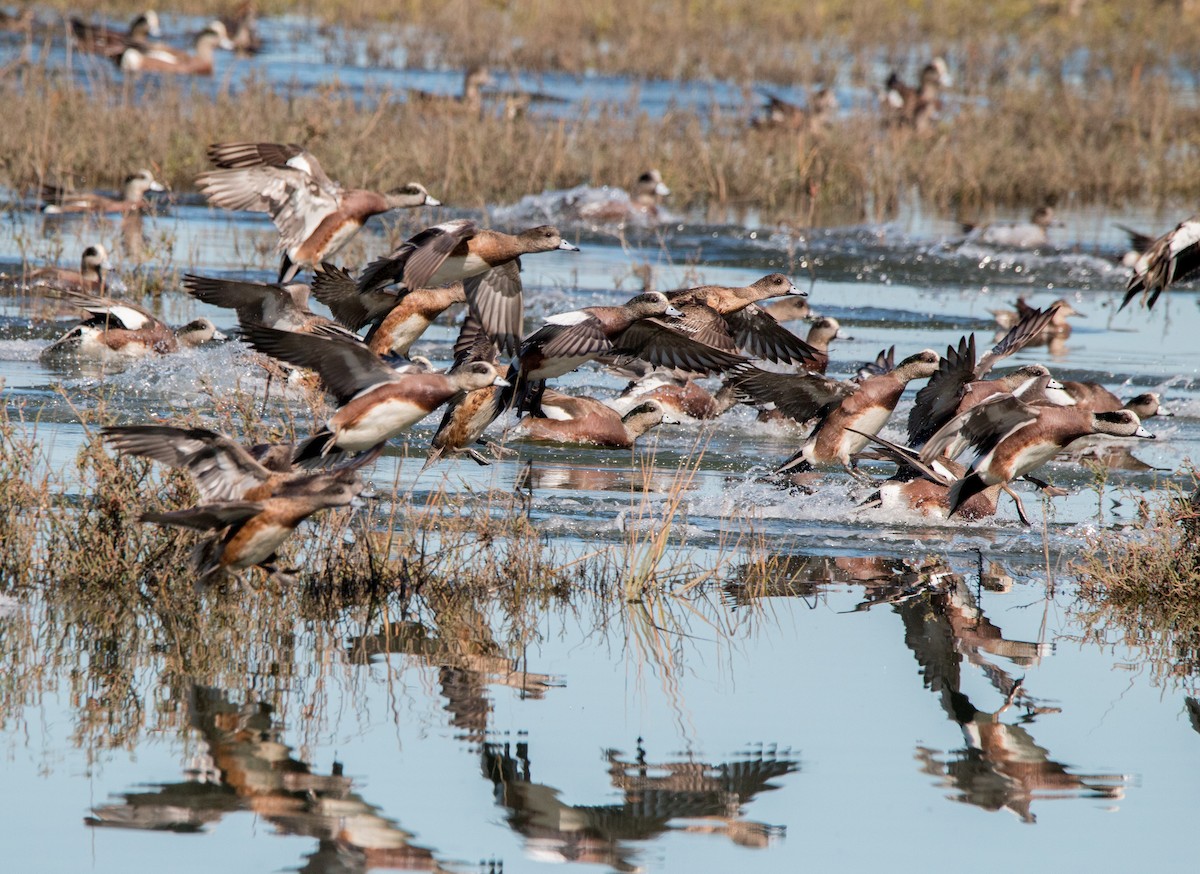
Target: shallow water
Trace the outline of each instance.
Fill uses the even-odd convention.
[[[140,635],[80,612],[51,593],[20,588],[0,598],[0,642],[8,664],[0,689],[0,742],[8,801],[0,829],[9,862],[24,871],[364,870],[382,867],[523,872],[570,860],[622,871],[929,870],[968,853],[979,870],[1005,870],[1018,858],[1042,867],[1183,870],[1198,790],[1194,677],[1153,646],[1137,646],[1081,609],[1068,563],[1099,526],[1128,521],[1200,450],[1200,310],[1192,290],[1172,291],[1154,312],[1116,309],[1126,274],[1112,263],[1124,243],[1114,221],[1161,231],[1176,217],[1065,208],[1054,250],[1008,253],[957,244],[954,226],[914,206],[888,224],[799,233],[747,224],[713,227],[683,214],[648,228],[569,227],[584,251],[524,258],[530,317],[625,298],[639,289],[631,266],[648,262],[659,288],[702,282],[742,284],[779,269],[810,289],[813,309],[837,317],[854,338],[834,345],[832,374],[845,377],[891,344],[900,356],[946,346],[972,330],[986,347],[995,310],[1022,294],[1038,306],[1064,296],[1088,315],[1061,346],[1024,349],[1011,364],[1045,361],[1060,378],[1098,380],[1122,396],[1161,390],[1177,417],[1150,423],[1159,438],[1128,447],[1151,470],[1113,470],[1104,482],[1073,461],[1051,464],[1048,476],[1073,494],[1047,502],[1025,495],[1038,527],[1023,529],[1007,503],[995,520],[953,524],[858,508],[868,490],[834,474],[814,496],[799,496],[759,482],[757,476],[796,450],[802,434],[737,409],[711,426],[662,426],[634,454],[513,444],[520,454],[484,468],[454,460],[419,473],[437,415],[422,423],[371,471],[381,491],[394,482],[417,504],[442,490],[530,490],[530,518],[565,557],[622,545],[660,522],[677,469],[694,470],[675,528],[688,539],[672,556],[715,571],[709,584],[628,605],[619,592],[588,586],[520,624],[497,605],[459,626],[420,598],[392,616],[351,609],[334,619],[302,617],[293,594],[242,593],[264,624],[203,653],[178,653],[161,616]],[[0,301],[0,374],[6,406],[21,407],[64,466],[84,440],[76,415],[106,399],[134,421],[208,406],[217,393],[263,386],[235,344],[114,368],[48,369],[37,353],[67,326],[42,300],[9,284]],[[219,214],[189,203],[164,207],[146,226],[160,254],[146,266],[271,279],[270,230],[258,216]],[[114,224],[78,219],[51,222],[18,207],[0,229],[0,270],[19,276],[21,263],[118,237]],[[282,49],[241,65],[320,83],[330,70]],[[175,324],[201,314],[232,328],[232,313],[206,308],[170,287],[156,305]],[[568,390],[613,397],[622,381],[588,368],[561,380]],[[458,75],[372,69],[383,80],[451,89]],[[418,350],[445,363],[456,328],[436,325]],[[387,249],[375,222],[345,255],[353,263]],[[730,541],[740,535],[776,561],[767,575]],[[460,213],[440,209],[402,218],[397,234]],[[911,391],[885,434],[900,439]],[[545,91],[602,85],[540,78]],[[556,195],[541,193],[537,208],[555,221]],[[525,220],[513,205],[496,205],[500,218]]]

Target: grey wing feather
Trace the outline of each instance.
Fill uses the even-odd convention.
[[[318,373],[326,387],[335,397],[339,404],[344,404],[361,391],[386,382],[398,381],[401,376],[362,343],[277,330],[261,326],[246,326],[243,338],[256,350],[294,365],[314,370]]]
[[[815,374],[782,374],[766,371],[749,364],[744,364],[735,369],[727,384],[732,386],[740,400],[758,404],[772,403],[781,413],[801,423],[811,420],[827,407],[838,403],[859,389],[854,383],[843,382]]]
[[[670,324],[654,318],[646,318],[636,322],[623,332],[613,344],[612,353],[617,356],[625,356],[646,361],[655,366],[705,373],[725,371],[747,361],[743,356],[700,342],[694,334],[683,334]]]
[[[951,419],[930,438],[921,451],[921,458],[928,464],[943,454],[953,460],[968,447],[975,447],[979,456],[991,452],[1003,439],[1038,419],[1036,409],[1011,394],[1003,394],[990,399]]]
[[[1020,319],[989,352],[980,359],[975,369],[974,379],[982,379],[998,361],[1015,353],[1043,334],[1045,330],[1052,320],[1057,307],[1052,307],[1045,311],[1026,306],[1021,315]]]
[[[739,347],[756,357],[782,364],[807,364],[823,369],[828,363],[828,356],[814,348],[804,340],[782,326],[767,312],[754,303],[742,309],[724,316]]]
[[[110,427],[103,429],[104,440],[121,453],[149,458],[174,468],[186,468],[193,478],[204,502],[238,499],[250,488],[268,480],[272,474],[250,455],[242,446],[222,435],[205,429],[187,429],[168,426],[145,425],[141,426]]]
[[[924,445],[955,413],[965,387],[977,377],[975,335],[961,338],[957,348],[948,346],[946,355],[940,360],[938,370],[918,392],[908,418],[907,431],[910,445],[917,447]]]
[[[493,268],[481,275],[464,279],[463,288],[472,314],[477,318],[503,354],[512,355],[517,354],[523,329],[523,299],[519,260],[514,260]]]
[[[263,511],[263,504],[255,502],[224,502],[164,513],[147,513],[140,516],[138,521],[191,528],[204,531],[222,528],[252,517]]]

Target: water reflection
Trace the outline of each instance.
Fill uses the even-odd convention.
[[[742,818],[743,808],[759,794],[779,787],[771,781],[800,769],[796,756],[770,748],[744,754],[731,761],[711,765],[689,758],[650,763],[640,738],[632,761],[613,749],[606,754],[610,784],[623,795],[620,802],[604,805],[569,805],[559,799],[560,791],[550,784],[534,781],[528,743],[485,744],[481,756],[482,773],[493,783],[496,802],[505,808],[508,825],[524,837],[527,854],[542,861],[600,863],[622,872],[641,870],[634,862],[637,850],[630,842],[650,840],[670,830],[723,836],[743,847],[762,848],[784,833],[784,828]]]
[[[905,643],[919,664],[925,687],[933,694],[949,719],[960,727],[966,745],[960,749],[943,752],[918,745],[915,754],[922,770],[950,791],[949,798],[990,810],[1008,809],[1026,823],[1037,821],[1031,807],[1035,800],[1080,797],[1120,800],[1130,776],[1122,774],[1078,774],[1035,741],[1031,730],[1040,716],[1060,712],[1059,708],[1040,705],[1010,668],[1033,669],[1053,650],[1047,643],[1011,639],[986,615],[965,576],[941,560],[918,562],[890,557],[826,557],[793,555],[758,566],[744,566],[736,583],[726,586],[726,594],[735,604],[748,605],[765,596],[816,596],[831,582],[863,586],[865,594],[856,611],[887,605],[901,618]],[[1002,697],[1002,704],[992,712],[978,708],[963,689],[964,664],[976,670]],[[1012,578],[994,561],[976,575],[981,588],[1003,591],[1012,585]]]
[[[389,819],[354,790],[353,781],[344,775],[342,763],[335,762],[329,774],[317,774],[281,740],[282,730],[270,705],[252,700],[237,704],[224,690],[191,683],[186,691],[188,724],[202,739],[205,751],[196,755],[183,782],[157,785],[152,791],[122,793],[120,801],[97,807],[85,821],[89,826],[161,831],[197,832],[236,811],[250,811],[270,822],[282,834],[317,838],[318,845],[300,870],[314,874],[366,871],[377,868],[429,871],[442,870],[432,851],[412,842],[414,836]]]

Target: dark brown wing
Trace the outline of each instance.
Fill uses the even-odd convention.
[[[523,330],[523,298],[519,259],[514,259],[477,276],[468,278],[463,281],[464,292],[471,312],[494,341],[501,352],[506,355],[515,355],[518,351]]]
[[[490,335],[485,331],[477,318],[472,313],[468,315],[453,346],[453,369],[469,361],[486,361],[494,363],[497,351],[495,343]]]
[[[344,404],[361,391],[386,382],[398,381],[401,377],[364,344],[344,339],[334,339],[273,329],[258,325],[244,328],[243,339],[258,351],[294,365],[317,371],[327,389],[337,400],[339,404]]]
[[[460,243],[477,233],[476,223],[468,220],[454,220],[423,230],[402,244],[389,255],[368,264],[357,281],[360,292],[369,292],[401,280],[407,288],[413,289],[425,287],[431,278]]]
[[[828,356],[811,346],[804,340],[782,326],[767,312],[754,303],[742,309],[724,316],[738,346],[754,357],[766,359],[776,363],[802,365],[822,370],[828,365]]]
[[[254,502],[226,502],[199,506],[192,508],[170,512],[158,513],[147,513],[140,516],[138,521],[189,528],[204,531],[219,529],[252,517],[263,511],[263,504]]]
[[[654,318],[646,318],[636,322],[618,336],[612,346],[613,356],[640,359],[656,366],[705,373],[725,371],[746,362],[746,358],[735,353],[711,346],[699,341],[696,335],[682,333],[670,324]]]
[[[534,346],[539,348],[544,359],[561,358],[589,357],[609,353],[613,350],[613,345],[597,319],[591,317],[572,325],[546,324],[522,343],[522,353]]]
[[[1200,269],[1200,214],[1182,222],[1171,231],[1159,238],[1144,252],[1135,265],[1126,292],[1119,309],[1123,309],[1139,293],[1143,293],[1146,307],[1152,309],[1160,294],[1176,282],[1181,282],[1189,278]]]
[[[1042,335],[1051,322],[1057,307],[1052,307],[1045,311],[1026,305],[1022,299],[1018,299],[1018,311],[1020,319],[987,354],[981,358],[975,368],[975,379],[982,379],[998,361],[1015,353]]]
[[[965,387],[977,377],[975,335],[961,338],[957,348],[948,346],[946,355],[940,360],[938,370],[917,393],[913,407],[910,411],[907,424],[908,440],[910,445],[919,448],[954,415]]]
[[[240,499],[249,489],[269,480],[271,472],[258,462],[238,443],[220,434],[204,429],[192,429],[154,425],[106,427],[102,431],[105,441],[119,452],[149,458],[174,468],[186,468],[194,480],[202,500],[207,503]]]
[[[856,373],[855,380],[861,382],[873,376],[881,375],[891,372],[895,367],[895,345],[886,350],[881,350],[874,361],[861,366]]]
[[[1003,439],[1038,419],[1037,410],[1014,395],[1005,393],[991,398],[963,413],[952,418],[933,435],[921,450],[921,458],[928,464],[944,454],[953,459],[969,446],[976,448],[978,457],[989,454]]]
[[[1147,251],[1154,242],[1155,238],[1147,234],[1140,232],[1122,224],[1118,223],[1114,225],[1128,235],[1130,250],[1140,253]]]
[[[355,279],[346,269],[323,261],[320,270],[313,273],[312,296],[328,307],[336,320],[352,330],[357,331],[370,322],[387,314],[398,302],[397,296],[387,292],[368,292],[360,294]]]
[[[237,310],[239,317],[256,317],[261,319],[265,300],[275,298],[286,305],[290,298],[285,290],[277,285],[254,282],[230,280],[186,274],[181,281],[185,291],[200,300],[213,306]]]
[[[228,169],[262,166],[279,168],[292,167],[308,174],[321,188],[334,193],[341,188],[329,178],[314,155],[296,144],[258,143],[241,142],[239,143],[211,144],[207,152],[210,161],[219,168]]]
[[[838,403],[859,389],[854,383],[843,382],[816,374],[781,374],[762,370],[750,364],[743,364],[736,368],[727,383],[735,390],[739,400],[756,404],[773,404],[783,414],[801,423],[811,420],[829,405]]]
[[[738,352],[738,343],[728,323],[714,309],[702,304],[674,304],[684,313],[682,317],[661,319],[674,329],[687,334],[700,343],[731,353]]]

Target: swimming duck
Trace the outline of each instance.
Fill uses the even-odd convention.
[[[88,317],[42,351],[41,357],[45,359],[67,354],[101,357],[114,353],[125,357],[139,357],[153,353],[164,354],[176,352],[181,346],[189,348],[225,338],[207,318],[198,318],[175,331],[135,304],[81,293],[68,291],[61,294],[62,299],[87,312]]]
[[[474,65],[467,68],[464,73],[462,94],[454,95],[429,92],[414,89],[409,92],[410,98],[418,104],[432,109],[451,110],[463,110],[477,113],[482,111],[482,87],[493,83],[487,67],[480,65]]]
[[[221,533],[202,543],[192,557],[201,581],[217,573],[237,574],[252,567],[261,567],[271,575],[277,574],[276,552],[304,519],[322,510],[349,505],[361,492],[364,486],[357,474],[357,468],[377,457],[381,446],[356,458],[351,465],[333,472],[320,472],[286,480],[274,487],[268,496],[253,500],[217,501],[178,511],[142,514],[139,521]]]
[[[622,415],[646,400],[655,400],[670,414],[677,417],[704,420],[716,418],[730,408],[737,400],[731,392],[714,395],[698,384],[689,376],[683,375],[672,369],[651,367],[643,362],[624,362],[621,368],[623,372],[634,370],[636,378],[629,383],[619,396],[609,403]]]
[[[810,133],[818,133],[830,125],[839,108],[837,98],[830,88],[821,87],[809,97],[806,108],[770,93],[764,93],[768,103],[762,109],[760,114],[752,122],[752,127],[758,130],[776,130],[799,131],[806,130]]]
[[[441,288],[404,290],[399,295],[386,291],[359,293],[355,279],[343,269],[324,262],[315,274],[312,289],[313,296],[328,307],[339,322],[354,331],[370,325],[365,341],[370,349],[380,355],[390,354],[407,356],[412,344],[419,339],[438,316],[454,304],[466,302],[464,283],[457,282]],[[479,278],[480,283],[491,283],[493,274],[500,277],[504,271],[493,271]]]
[[[455,220],[428,228],[408,240],[387,256],[370,263],[357,281],[361,293],[377,292],[394,283],[409,289],[435,287],[463,281],[467,303],[504,354],[516,353],[522,331],[523,301],[519,272],[519,256],[558,250],[579,251],[578,247],[563,239],[558,229],[551,226],[534,227],[515,235],[480,228],[471,220]],[[489,273],[486,284],[480,278]]]
[[[1087,318],[1084,314],[1074,309],[1066,299],[1061,298],[1054,301],[1047,309],[1052,311],[1052,317],[1039,334],[1027,342],[1032,345],[1044,344],[1057,337],[1065,338],[1070,336],[1073,327],[1066,319],[1073,317]],[[1039,310],[1027,304],[1023,297],[1018,297],[1014,310],[996,310],[990,311],[1001,329],[1011,329],[1023,319]]]
[[[90,24],[77,17],[72,17],[69,22],[72,35],[79,50],[104,55],[108,57],[118,57],[122,52],[131,47],[143,49],[147,47],[151,38],[161,37],[159,19],[155,10],[147,10],[134,18],[124,34],[105,25]]]
[[[1041,206],[1034,210],[1028,223],[990,223],[981,225],[963,224],[963,230],[968,234],[963,242],[1002,248],[1041,248],[1049,245],[1048,228],[1053,227],[1063,227],[1062,223],[1056,219],[1054,209],[1049,206]]]
[[[1110,412],[1122,409],[1133,410],[1143,422],[1156,416],[1171,417],[1175,414],[1162,405],[1160,395],[1152,392],[1141,394],[1124,402],[1097,382],[1084,382],[1068,381],[1063,383],[1063,388],[1074,400],[1078,408],[1095,412]]]
[[[384,194],[362,189],[345,189],[329,178],[313,154],[298,145],[242,142],[210,145],[207,156],[219,169],[199,175],[195,182],[212,205],[227,209],[267,212],[279,231],[282,255],[279,283],[290,282],[301,269],[313,269],[324,260],[328,260],[350,240],[370,217],[395,209],[441,205],[418,183],[412,183]]]
[[[1119,309],[1124,309],[1140,292],[1143,305],[1148,309],[1152,309],[1159,296],[1173,284],[1187,280],[1200,268],[1200,213],[1182,221],[1173,229],[1150,244],[1133,266],[1133,274],[1126,285],[1126,292]]]
[[[340,337],[357,341],[358,335],[335,322],[312,312],[308,306],[310,287],[300,283],[291,283],[286,285],[222,279],[187,274],[182,277],[182,285],[185,291],[194,297],[211,305],[236,311],[241,326],[258,325],[290,331]]]
[[[662,320],[683,316],[660,291],[634,296],[622,306],[598,306],[549,316],[539,329],[524,340],[520,349],[518,364],[510,374],[520,411],[538,413],[538,402],[545,380],[563,375],[591,360],[602,358],[612,361],[627,357],[644,361],[652,365],[701,372],[727,369],[746,360],[737,354],[708,345],[685,325],[680,329]]]
[[[541,401],[544,417],[525,416],[511,431],[515,436],[537,441],[620,449],[632,448],[637,439],[661,423],[672,421],[660,403],[652,399],[644,400],[623,415],[601,402],[592,398],[571,396],[547,389]]]
[[[732,353],[742,350],[752,356],[766,359],[776,363],[795,364],[824,368],[829,358],[777,323],[757,302],[774,297],[788,296],[807,297],[807,292],[798,288],[783,274],[775,273],[763,277],[751,285],[743,287],[705,286],[668,292],[667,300],[682,313],[671,324],[685,330],[701,343]]]
[[[42,186],[43,212],[47,215],[83,212],[125,213],[146,208],[148,204],[144,196],[150,191],[159,192],[166,190],[149,169],[143,169],[126,177],[122,187],[122,193],[120,199],[89,192],[69,193],[55,186],[47,185]]]
[[[299,463],[320,457],[335,448],[347,451],[362,451],[402,433],[459,393],[491,385],[507,385],[490,362],[470,362],[449,373],[399,373],[360,342],[293,333],[253,325],[244,331],[244,339],[258,351],[294,365],[315,370],[340,407],[327,423],[328,429],[310,437],[298,449],[295,460]]]
[[[215,53],[218,48],[232,51],[233,45],[224,31],[224,26],[215,21],[195,38],[193,54],[181,53],[168,47],[153,46],[142,48],[129,46],[114,57],[120,69],[125,72],[152,72],[185,75],[211,76],[214,69]]]
[[[621,222],[631,219],[656,219],[664,198],[670,195],[670,190],[666,185],[659,170],[652,169],[640,174],[626,199],[614,196],[607,199],[590,200],[578,206],[577,213],[580,219],[588,222],[607,223]]]
[[[263,43],[257,32],[257,11],[253,0],[242,0],[230,13],[221,17],[220,21],[224,26],[236,52],[240,55],[253,55],[261,51]]]
[[[29,281],[36,285],[46,285],[56,289],[96,294],[104,294],[106,281],[105,272],[111,268],[106,249],[102,245],[97,244],[86,247],[82,253],[80,270],[76,271],[55,267],[40,268],[28,274]]]

